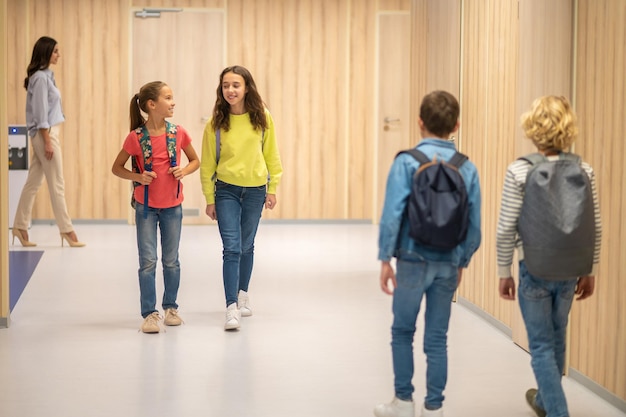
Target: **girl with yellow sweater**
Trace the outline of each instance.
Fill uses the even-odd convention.
[[[273,120],[258,92],[251,73],[242,66],[231,66],[222,71],[212,118],[207,124],[204,131],[200,171],[203,193],[207,201],[206,214],[213,220],[217,220],[223,246],[223,278],[227,308],[225,330],[231,330],[240,328],[241,316],[252,316],[248,295],[248,291],[253,265],[255,238],[263,208],[273,209],[276,204],[276,189],[282,174],[282,167],[276,139]]]

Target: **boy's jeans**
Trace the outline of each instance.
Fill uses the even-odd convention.
[[[424,338],[424,350],[427,360],[426,378],[427,384],[425,403],[429,408],[436,409],[441,407],[444,399],[443,391],[447,381],[447,334],[451,310],[451,302],[457,286],[457,268],[448,263],[422,262],[413,262],[398,260],[396,276],[397,286],[394,291],[393,300],[392,350],[396,397],[403,400],[411,400],[414,389],[412,382],[414,370],[413,340],[416,329],[416,321],[423,296],[426,296],[426,304]]]
[[[254,254],[254,242],[266,197],[266,186],[252,187],[241,187],[217,181],[215,200],[218,225],[223,244],[223,276],[226,302],[226,306],[237,302],[239,290],[248,291],[253,266]]]
[[[546,411],[549,417],[565,417],[569,416],[565,395],[561,383],[565,361],[566,339],[566,328],[578,278],[558,281],[546,280],[530,275],[523,260],[519,262],[520,275],[518,296],[522,315],[526,326],[531,356],[531,363],[538,386],[538,392],[536,400],[537,405]]]
[[[148,208],[147,220],[143,218],[144,206],[137,202],[135,216],[140,267],[139,274],[141,313],[144,318],[156,311],[156,284],[155,280],[157,259],[157,223],[160,230],[162,259],[164,283],[164,294],[162,304],[163,309],[178,308],[176,301],[180,280],[179,245],[182,223],[182,205],[165,209]]]

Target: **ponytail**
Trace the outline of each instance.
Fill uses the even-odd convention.
[[[130,116],[130,131],[134,130],[143,125],[145,121],[141,112],[139,97],[139,94],[135,94],[132,98],[130,102],[130,106],[129,110]]]
[[[133,96],[130,103],[130,131],[134,130],[143,125],[146,121],[142,115],[142,111],[148,115],[148,110],[146,106],[149,100],[158,101],[161,89],[167,85],[163,82],[159,81],[155,81],[146,84],[141,87],[138,93]]]

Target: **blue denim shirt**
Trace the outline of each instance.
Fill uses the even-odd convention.
[[[415,242],[409,235],[408,217],[406,207],[411,190],[412,178],[420,164],[410,154],[402,154],[395,159],[390,170],[387,181],[385,199],[379,230],[379,250],[378,259],[382,261],[388,261],[393,257],[404,260],[444,262],[449,262],[457,267],[467,267],[472,256],[481,244],[481,194],[478,173],[474,164],[468,160],[460,167],[460,172],[464,179],[468,195],[469,211],[469,224],[466,239],[451,251],[444,251],[428,248]],[[436,154],[444,160],[449,160],[456,150],[454,143],[446,140],[431,138],[425,138],[416,147],[431,159]]]

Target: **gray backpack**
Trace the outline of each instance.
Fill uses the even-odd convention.
[[[538,277],[555,280],[584,276],[591,272],[593,264],[595,237],[595,223],[593,199],[590,182],[587,174],[581,166],[581,159],[578,155],[562,152],[559,160],[551,161],[541,154],[535,153],[519,158],[532,164],[527,175],[523,202],[518,224],[518,230],[523,243],[524,260],[529,272]]]

